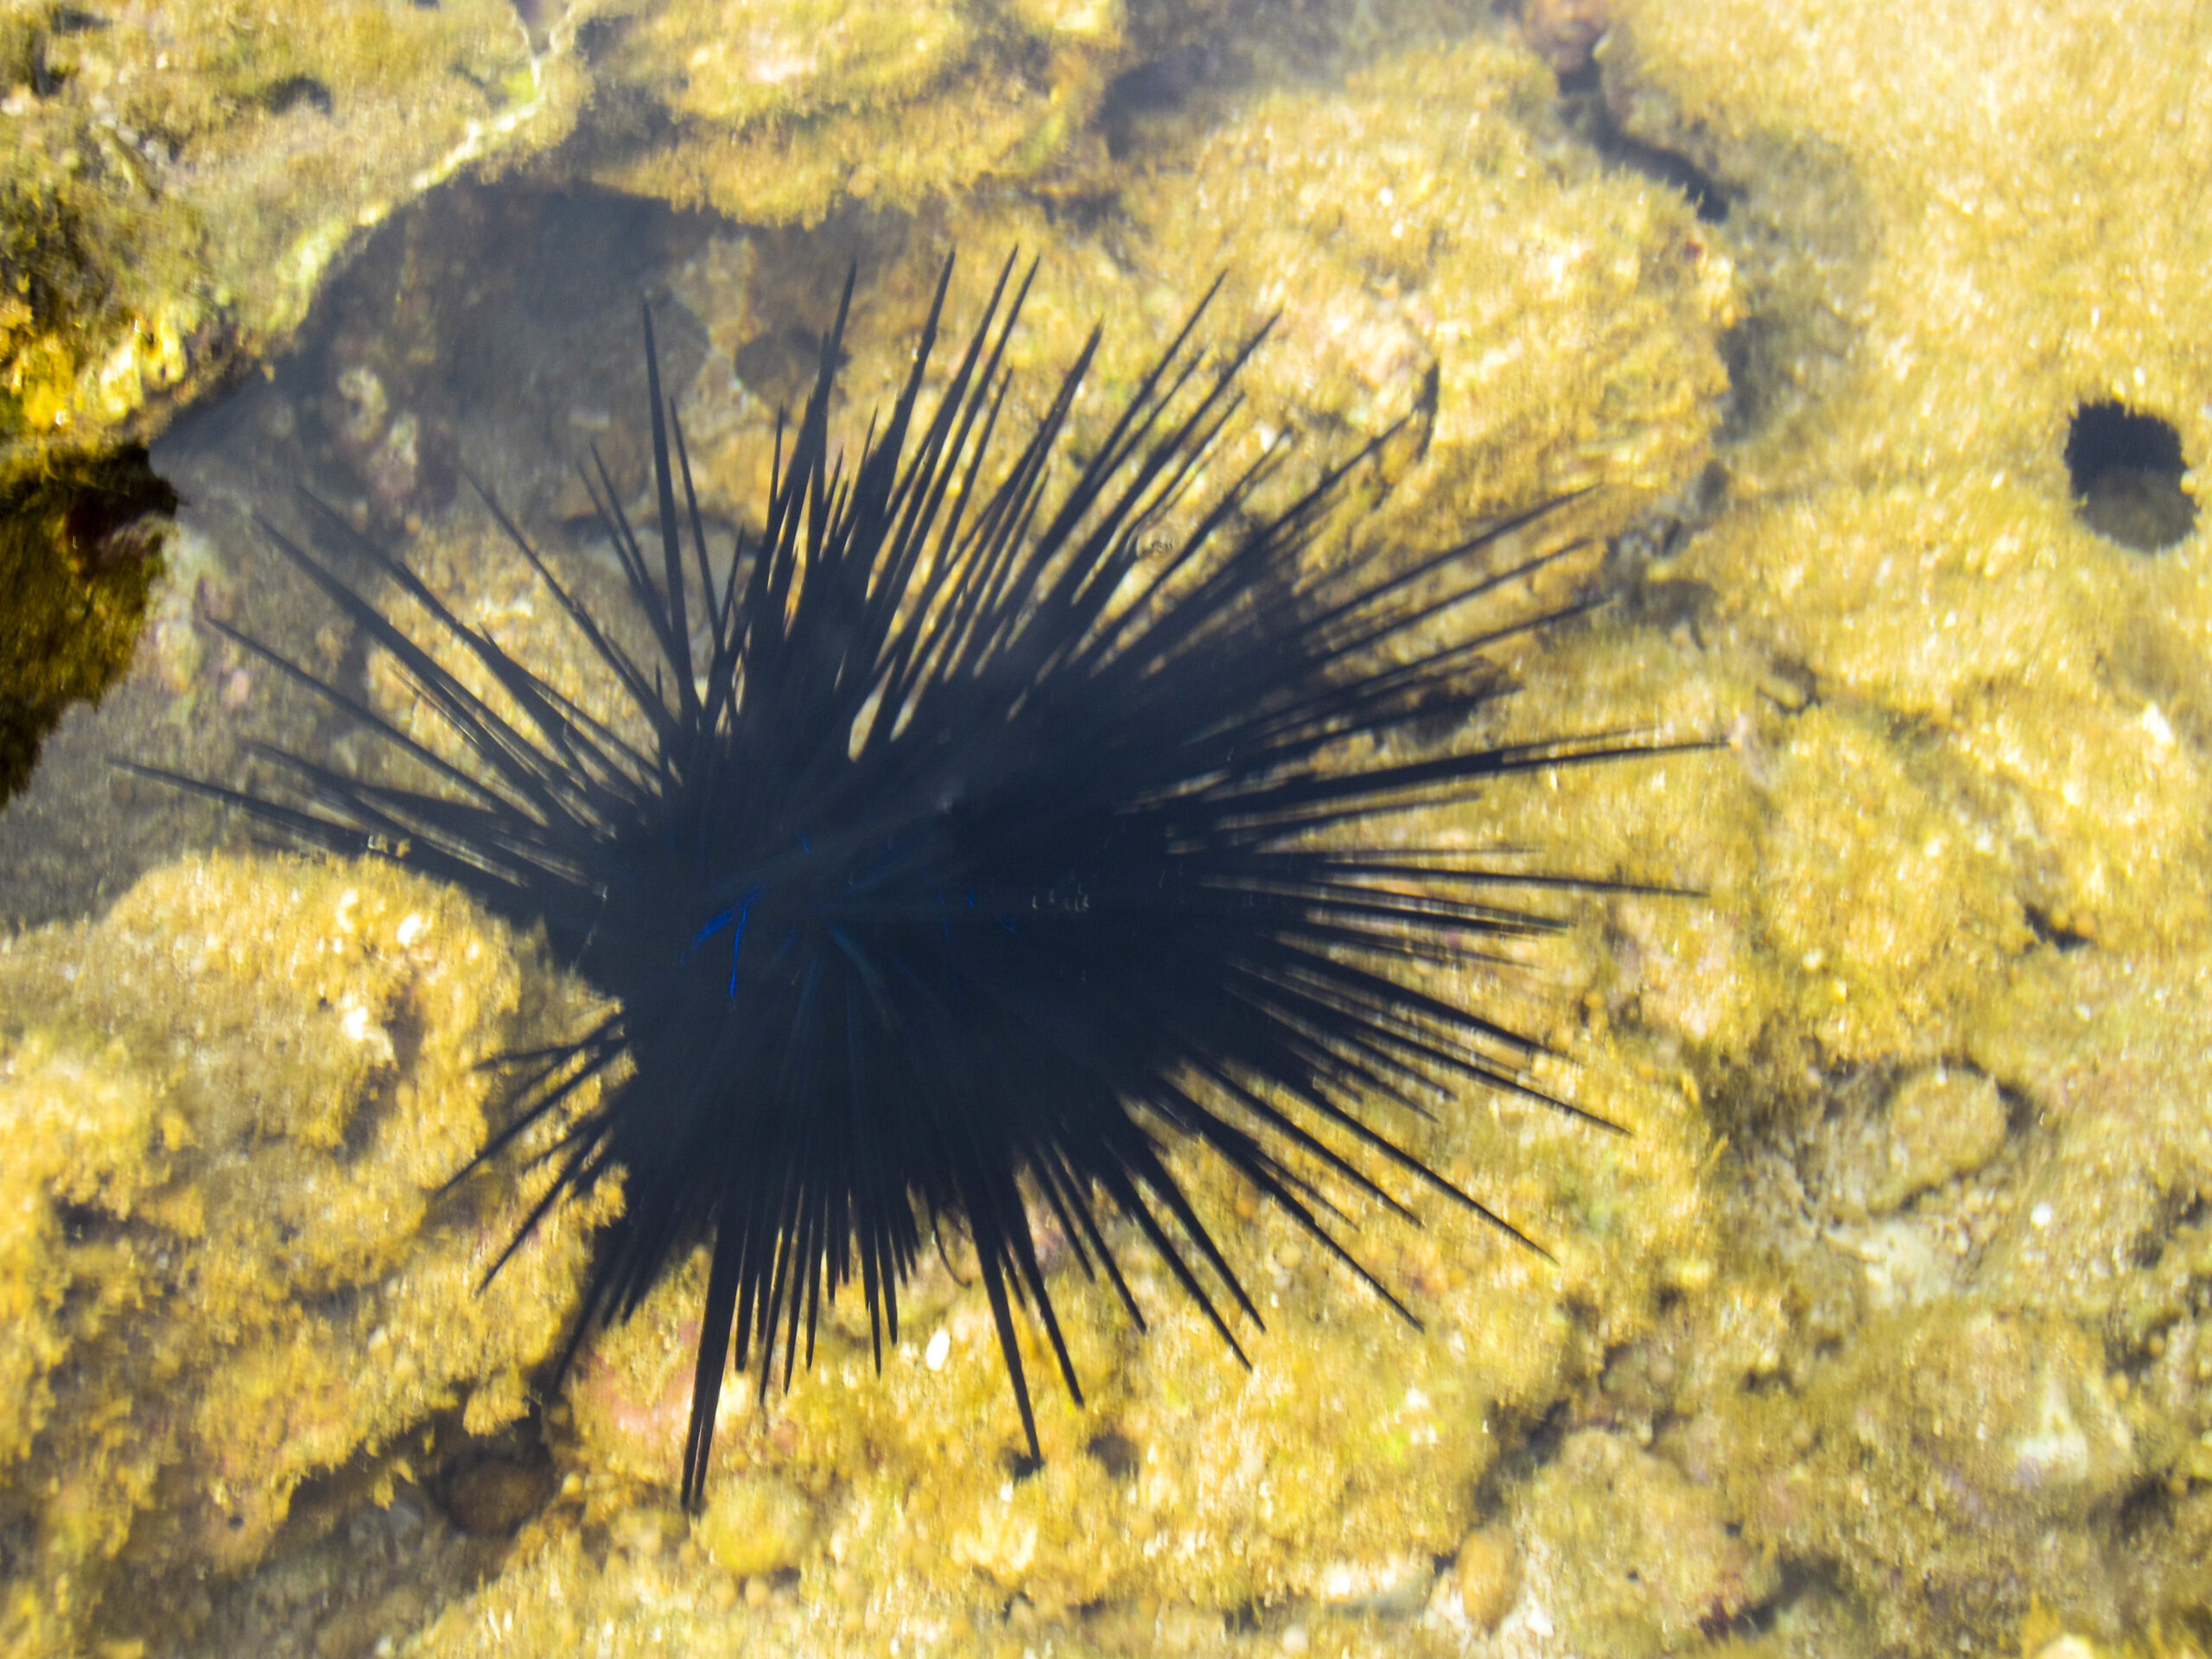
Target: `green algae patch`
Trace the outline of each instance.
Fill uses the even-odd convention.
[[[28,780],[44,735],[71,702],[97,700],[128,666],[157,571],[168,516],[176,506],[175,493],[149,471],[143,448],[86,463],[66,463],[0,493],[0,593],[8,595],[4,615],[0,615],[0,806]]]
[[[437,887],[381,868],[285,861],[181,863],[145,878],[99,923],[23,933],[0,948],[0,1123],[5,1123],[5,1320],[1,1323],[0,1505],[16,1537],[1,1627],[10,1652],[64,1654],[96,1637],[128,1643],[181,1617],[203,1577],[251,1567],[279,1533],[302,1480],[344,1470],[405,1473],[402,1437],[441,1412],[460,1411],[483,1431],[524,1409],[519,1376],[546,1357],[575,1297],[594,1211],[572,1207],[550,1221],[481,1293],[479,1283],[547,1177],[483,1173],[442,1203],[437,1192],[485,1140],[497,1084],[485,1058],[582,1012],[516,940]]]

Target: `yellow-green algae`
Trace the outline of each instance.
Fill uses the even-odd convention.
[[[401,1438],[443,1412],[470,1433],[487,1433],[525,1410],[523,1374],[544,1357],[575,1295],[591,1211],[560,1215],[480,1294],[477,1283],[544,1180],[487,1176],[438,1205],[435,1194],[482,1141],[494,1078],[481,1061],[573,1020],[585,1007],[533,949],[442,888],[373,865],[191,860],[146,878],[97,924],[53,926],[0,943],[0,1119],[7,1137],[0,1200],[0,1505],[12,1539],[0,1607],[0,1650],[22,1655],[74,1653],[96,1639],[125,1646],[188,1624],[202,1579],[249,1567],[270,1546],[303,1479],[344,1471],[370,1488],[407,1469]]]

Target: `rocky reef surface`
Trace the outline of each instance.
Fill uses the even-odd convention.
[[[2191,468],[2212,451],[2205,22],[2183,3],[1890,6],[1743,0],[1439,5],[552,2],[478,7],[234,10],[181,47],[180,8],[12,8],[0,36],[24,174],[9,222],[77,264],[0,249],[10,452],[54,467],[143,443],[189,508],[167,538],[115,513],[63,550],[67,574],[136,569],[101,647],[146,614],[135,665],[99,708],[67,714],[0,830],[0,1133],[8,1192],[0,1370],[0,1627],[10,1653],[1138,1654],[2195,1653],[2212,1628],[2212,938],[2205,768],[2212,575]],[[747,522],[848,263],[860,271],[842,419],[858,427],[898,378],[940,261],[958,247],[957,316],[1014,245],[1042,255],[1007,419],[1034,414],[1095,321],[1107,327],[1077,442],[1215,277],[1219,339],[1274,316],[1233,458],[1287,431],[1317,461],[1395,431],[1325,556],[1394,556],[1541,494],[1589,488],[1561,526],[1587,545],[1545,580],[1610,604],[1509,650],[1517,733],[1627,728],[1717,741],[1709,751],[1537,779],[1408,834],[1538,848],[1554,867],[1689,889],[1589,903],[1522,971],[1446,979],[1548,1037],[1544,1080],[1629,1135],[1474,1093],[1394,1130],[1552,1251],[1550,1261],[1439,1206],[1362,1219],[1364,1256],[1423,1319],[1413,1332],[1198,1159],[1178,1168],[1250,1277],[1268,1323],[1246,1374],[1167,1284],[1138,1283],[1149,1335],[1077,1282],[1057,1293],[1090,1405],[1039,1393],[1043,1466],[1030,1468],[958,1238],[914,1285],[880,1377],[855,1307],[830,1308],[811,1372],[727,1401],[704,1515],[673,1505],[700,1273],[680,1274],[549,1384],[594,1217],[568,1211],[480,1296],[474,1283],[528,1197],[520,1167],[439,1198],[499,1108],[482,1058],[577,1018],[588,999],[523,940],[424,883],[248,848],[237,824],[112,770],[114,753],[238,781],[255,736],[347,753],[348,733],[207,624],[243,619],[408,719],[406,689],[273,559],[252,521],[308,481],[479,623],[588,696],[587,661],[461,482],[484,480],[595,603],[620,603],[570,464],[593,444],[626,499],[645,493],[635,297],[652,299],[710,518]],[[256,363],[269,372],[162,431],[172,412]]]

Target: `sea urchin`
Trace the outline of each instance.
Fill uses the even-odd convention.
[[[1354,1196],[1408,1213],[1377,1178],[1388,1166],[1512,1230],[1376,1127],[1374,1109],[1457,1077],[1550,1102],[1528,1078],[1538,1041],[1417,985],[1416,964],[1482,957],[1561,923],[1517,893],[1611,887],[1470,853],[1382,847],[1371,826],[1407,809],[1464,799],[1505,774],[1664,747],[1620,732],[1509,747],[1416,743],[1410,730],[1459,731],[1510,690],[1492,647],[1562,613],[1532,606],[1488,632],[1440,626],[1554,556],[1501,557],[1502,539],[1548,506],[1430,555],[1379,564],[1304,558],[1365,448],[1273,512],[1254,505],[1281,451],[1210,490],[1258,331],[1209,368],[1194,312],[1085,456],[1063,438],[1099,335],[1095,331],[1033,429],[994,444],[1011,376],[1004,354],[1029,284],[1011,262],[927,414],[923,393],[951,271],[947,264],[900,395],[848,468],[830,437],[830,411],[851,279],[756,531],[744,531],[718,579],[645,317],[658,533],[632,529],[602,467],[586,479],[651,643],[626,651],[486,494],[501,529],[576,629],[625,713],[588,709],[451,611],[408,567],[319,513],[429,620],[429,645],[296,541],[270,532],[374,646],[388,653],[453,741],[425,741],[257,639],[231,635],[380,739],[403,781],[375,781],[281,749],[259,750],[292,780],[282,800],[173,777],[322,848],[397,858],[530,923],[611,1000],[612,1012],[570,1043],[518,1056],[513,1116],[480,1161],[598,1077],[608,1087],[566,1130],[545,1207],[624,1170],[625,1213],[601,1241],[577,1331],[633,1309],[668,1267],[703,1241],[711,1249],[683,1478],[684,1502],[699,1499],[725,1369],[754,1356],[765,1391],[779,1339],[787,1381],[825,1296],[858,1277],[875,1340],[898,1337],[898,1291],[940,1220],[965,1225],[1033,1458],[1039,1454],[1015,1309],[1040,1326],[1071,1395],[1082,1396],[1040,1264],[1033,1203],[1143,1324],[1103,1220],[1126,1217],[1242,1360],[1231,1318],[1260,1319],[1230,1262],[1162,1160],[1170,1137],[1199,1141],[1403,1313],[1336,1236]]]

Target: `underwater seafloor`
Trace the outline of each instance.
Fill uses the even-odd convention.
[[[10,457],[84,430],[143,437],[181,498],[129,675],[62,719],[0,827],[0,1652],[10,1656],[913,1655],[2190,1655],[2212,1646],[2212,552],[2188,469],[2212,443],[2212,12],[2190,3],[1680,0],[1301,5],[1295,0],[575,0],[52,7],[10,0],[0,30],[9,271],[68,254],[104,279],[0,295]],[[1567,901],[1574,928],[1516,971],[1452,983],[1551,1041],[1541,1081],[1632,1131],[1621,1137],[1479,1093],[1394,1133],[1543,1243],[1548,1261],[1433,1203],[1415,1227],[1363,1216],[1358,1247],[1425,1322],[1414,1332],[1199,1160],[1178,1165],[1267,1313],[1247,1374],[1158,1272],[1127,1251],[1150,1334],[1054,1266],[1088,1408],[1039,1390],[1043,1467],[1027,1470],[985,1305],[952,1247],[902,1298],[902,1343],[873,1376],[863,1313],[841,1303],[791,1389],[728,1395],[702,1516],[674,1501],[701,1271],[680,1274],[545,1389],[600,1211],[565,1210],[480,1294],[542,1171],[507,1170],[436,1200],[499,1109],[482,1058],[574,1026],[591,1001],[535,944],[416,877],[259,849],[235,820],[113,768],[111,756],[238,781],[256,739],[353,758],[358,736],[210,626],[234,620],[404,716],[405,689],[270,551],[254,515],[296,524],[303,481],[411,561],[463,615],[573,680],[586,664],[460,479],[480,477],[599,604],[617,592],[571,464],[594,443],[620,492],[646,486],[636,299],[651,300],[710,519],[744,522],[849,263],[859,270],[844,419],[856,425],[899,373],[939,261],[958,246],[954,317],[970,316],[1007,248],[1042,257],[1017,356],[1032,416],[1095,319],[1108,327],[1095,390],[1122,390],[1218,271],[1217,335],[1281,315],[1246,379],[1251,422],[1333,454],[1410,417],[1336,549],[1433,547],[1483,515],[1584,486],[1564,588],[1611,602],[1513,649],[1519,734],[1633,727],[1715,748],[1530,779],[1433,831],[1539,849],[1554,868],[1696,890]]]

